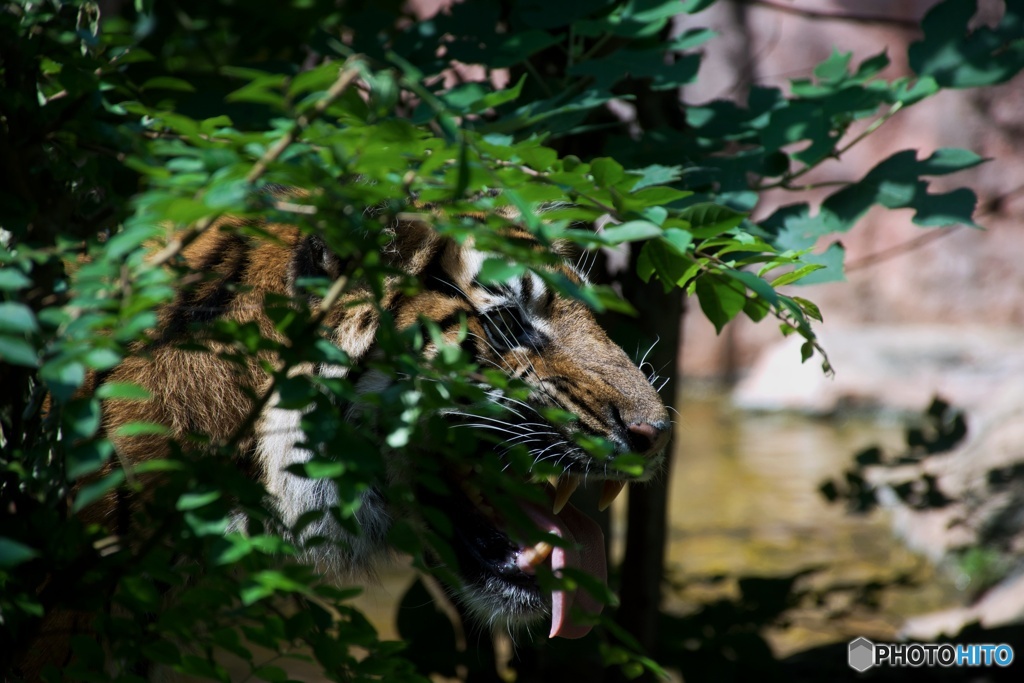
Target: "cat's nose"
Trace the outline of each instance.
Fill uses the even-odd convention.
[[[670,433],[667,423],[659,422],[655,423],[641,422],[636,422],[627,425],[627,437],[630,449],[636,453],[646,456],[656,455],[664,449],[668,441]]]

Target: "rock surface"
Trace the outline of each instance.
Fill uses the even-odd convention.
[[[1024,329],[929,325],[869,325],[847,326],[833,325],[821,328],[820,338],[835,370],[834,378],[825,376],[815,358],[801,364],[799,349],[803,339],[795,336],[780,341],[764,350],[750,371],[733,392],[733,403],[741,409],[764,411],[788,410],[823,416],[849,408],[918,415],[935,395],[940,395],[952,404],[969,412],[985,403],[986,399],[1014,378],[1024,378]]]
[[[1007,386],[993,394],[968,416],[968,435],[964,443],[952,451],[931,456],[915,465],[892,468],[879,467],[868,469],[868,480],[885,491],[898,482],[934,477],[937,487],[951,502],[937,509],[918,510],[904,504],[894,495],[887,496],[896,533],[911,547],[938,561],[948,563],[967,580],[971,579],[956,559],[959,553],[972,549],[982,549],[988,562],[1006,575],[968,606],[913,618],[904,625],[903,632],[909,637],[927,640],[954,635],[967,625],[975,621],[988,629],[1024,621],[1024,380],[1018,375],[1007,378]]]
[[[764,352],[747,378],[737,386],[732,399],[738,407],[761,411],[795,411],[824,416],[851,407],[891,413],[919,414],[935,394],[966,411],[967,435],[952,451],[904,458],[896,464],[872,465],[860,470],[882,504],[890,509],[895,533],[911,547],[956,573],[967,589],[978,593],[971,605],[908,619],[903,628],[905,636],[927,641],[954,635],[971,622],[989,628],[1024,622],[1024,330],[920,326],[897,327],[879,326],[854,328],[829,327],[821,337],[837,371],[833,379],[825,378],[816,363],[800,364],[799,339],[786,340]],[[938,504],[928,507],[897,491],[929,481],[941,493]],[[976,553],[989,567],[967,569],[964,558],[967,551]],[[985,570],[1001,578],[985,590],[970,584],[986,580]]]

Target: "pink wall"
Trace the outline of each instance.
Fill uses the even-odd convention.
[[[1024,209],[1024,79],[1020,78],[986,91],[947,92],[902,112],[840,160],[828,163],[807,177],[808,182],[860,178],[877,162],[902,149],[917,148],[924,157],[938,147],[965,147],[993,160],[971,171],[933,180],[936,189],[970,186],[980,195],[976,221],[988,230],[919,228],[910,222],[910,211],[873,210],[853,231],[839,237],[847,249],[848,282],[792,290],[820,304],[827,322],[866,323],[918,322],[1000,326],[1024,324],[1024,234],[1018,218]],[[716,98],[743,98],[747,83],[785,87],[789,78],[809,76],[813,66],[826,58],[834,48],[854,52],[854,63],[886,49],[893,64],[882,74],[889,79],[909,74],[905,48],[919,36],[918,20],[934,2],[919,0],[768,0],[743,3],[721,2],[701,14],[680,20],[680,29],[707,25],[722,34],[706,45],[706,57],[696,85],[685,89],[684,100],[693,104]],[[691,376],[720,376],[743,370],[763,346],[778,339],[777,329],[769,321],[757,326],[740,319],[718,339],[693,302],[685,326],[684,372]],[[821,200],[827,193],[799,195],[779,191],[765,194],[755,215],[768,215],[777,204]],[[1000,3],[982,1],[979,20],[998,18]],[[863,17],[871,21],[801,16],[800,11],[843,17]],[[923,238],[926,243],[895,256],[890,253]],[[875,255],[888,252],[889,259],[877,259]]]

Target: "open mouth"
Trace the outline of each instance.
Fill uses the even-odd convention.
[[[592,620],[602,611],[603,602],[584,587],[544,590],[537,574],[548,572],[559,578],[566,569],[583,571],[605,585],[607,577],[605,538],[598,523],[567,501],[581,482],[576,476],[564,474],[554,486],[545,483],[539,500],[547,499],[546,504],[518,498],[500,508],[489,503],[466,474],[448,476],[452,490],[445,496],[424,492],[422,500],[444,513],[453,524],[451,546],[458,563],[458,574],[463,582],[460,595],[469,608],[487,621],[502,617],[511,624],[529,624],[551,614],[549,637],[580,638],[590,632]],[[605,480],[599,508],[606,509],[626,484],[622,480]],[[528,525],[543,533],[545,541],[527,542],[526,537],[537,538],[539,534],[521,531]]]

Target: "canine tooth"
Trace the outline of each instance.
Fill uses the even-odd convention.
[[[610,480],[605,482],[598,505],[599,511],[605,511],[619,495],[625,486],[625,482]]]
[[[569,499],[580,483],[580,479],[573,475],[569,475],[559,479],[553,503],[553,510],[554,514],[558,514],[563,510]]]
[[[543,541],[523,551],[521,555],[521,562],[531,567],[535,568],[544,562],[551,553],[554,548],[548,543]]]

